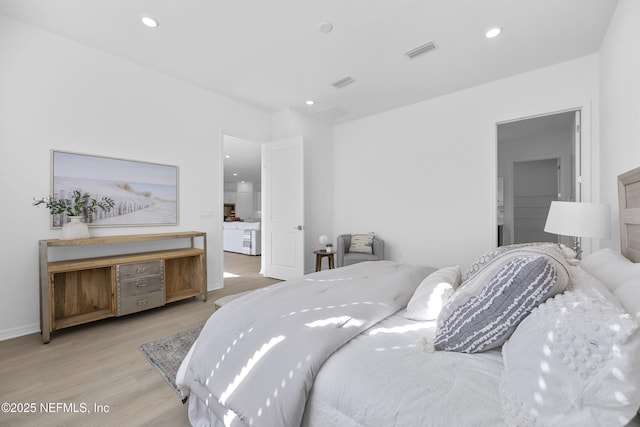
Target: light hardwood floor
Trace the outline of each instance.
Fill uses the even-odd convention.
[[[39,333],[0,342],[0,403],[7,402],[16,404],[16,408],[35,403],[36,413],[0,413],[0,426],[17,426],[188,426],[187,407],[139,351],[139,345],[203,324],[214,310],[214,301],[223,296],[261,287],[277,282],[259,275],[260,257],[225,253],[225,271],[239,277],[225,278],[225,289],[208,292],[208,300],[191,299],[171,304],[162,308],[114,319],[110,319],[54,332],[50,344],[43,344]],[[42,412],[42,405],[49,407],[50,413]],[[104,410],[96,412],[95,404]],[[79,412],[68,413],[74,409]]]

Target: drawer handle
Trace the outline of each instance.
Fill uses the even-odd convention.
[[[138,289],[139,288],[143,288],[148,286],[148,284],[146,283],[141,283],[137,284]]]
[[[141,273],[145,272],[146,268],[147,267],[138,267],[136,270],[137,273]]]
[[[138,308],[140,306],[146,305],[148,302],[148,300],[140,300],[142,301],[138,301],[137,304]]]

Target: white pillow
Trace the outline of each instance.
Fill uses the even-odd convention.
[[[632,315],[636,320],[640,321],[640,277],[635,277],[625,282],[614,291],[614,294],[628,313]]]
[[[435,320],[438,316],[445,302],[453,293],[460,283],[461,279],[461,271],[459,266],[453,266],[440,269],[426,277],[417,288],[407,306],[405,317],[414,320]]]
[[[509,340],[503,346],[504,371],[501,386],[503,413],[507,426],[624,426],[633,418],[640,404],[640,333],[637,322],[628,314],[607,300],[586,292],[582,289],[574,289],[560,294],[542,304],[521,322]]]
[[[608,248],[596,251],[584,258],[581,263],[582,267],[590,274],[598,279],[608,287],[612,292],[626,281],[634,277],[640,277],[640,263],[633,263],[621,254]]]
[[[619,300],[609,289],[609,288],[596,278],[585,271],[586,270],[579,265],[577,266],[571,266],[570,269],[571,280],[570,289],[574,290],[579,289],[583,290],[588,294],[596,294],[594,296],[600,298],[604,298],[608,300],[619,308],[623,310],[625,309]]]

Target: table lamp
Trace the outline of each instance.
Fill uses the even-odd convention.
[[[573,237],[574,241],[574,245],[573,249],[576,253],[577,259],[581,259],[582,250],[580,246],[579,238],[590,238],[605,239],[610,237],[610,207],[608,204],[576,202],[552,201],[547,218],[544,231],[549,233]]]

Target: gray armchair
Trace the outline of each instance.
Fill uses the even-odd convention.
[[[348,251],[351,245],[351,234],[344,234],[337,237],[336,256],[336,266],[340,267],[366,261],[376,261],[384,259],[384,241],[378,237],[374,235],[372,247],[372,254],[358,253],[352,253]]]

